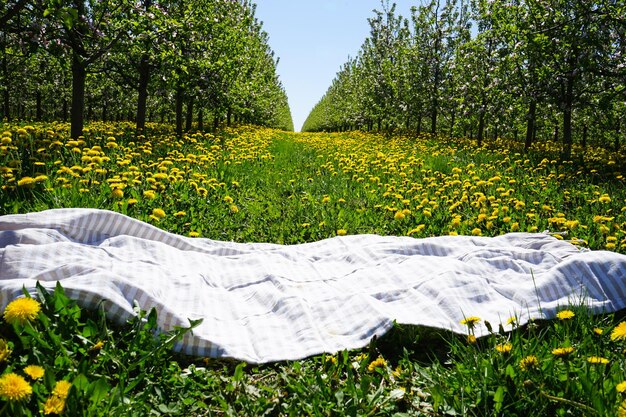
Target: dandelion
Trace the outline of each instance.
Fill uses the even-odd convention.
[[[594,334],[598,335],[599,336],[603,334],[603,329],[597,327],[593,329]]]
[[[124,196],[124,191],[119,188],[115,188],[111,193],[111,197],[115,199],[122,199]]]
[[[603,357],[593,356],[587,358],[587,362],[591,363],[592,364],[600,364],[604,365],[609,363],[609,360]]]
[[[514,327],[518,324],[518,320],[517,317],[513,316],[512,316],[508,318],[506,324]]]
[[[472,345],[477,343],[477,339],[476,339],[475,335],[471,334],[467,336],[467,343]]]
[[[233,203],[233,201],[234,201],[232,197],[227,195],[223,199],[223,201],[229,204]]]
[[[469,316],[460,321],[460,324],[465,325],[470,329],[473,329],[477,323],[481,321],[482,320],[478,317],[474,316]]]
[[[159,208],[155,208],[152,212],[152,215],[158,219],[161,219],[165,217],[166,215],[165,211],[164,210]]]
[[[230,211],[233,213],[238,213],[239,211],[239,210],[238,206],[233,204],[233,205],[230,206]]]
[[[565,357],[569,355],[574,352],[574,348],[572,347],[562,347],[560,348],[556,348],[551,351],[551,352],[554,356],[561,357]]]
[[[6,322],[10,324],[24,324],[35,319],[41,309],[41,306],[39,302],[31,298],[18,298],[7,305],[3,316]]]
[[[626,322],[621,322],[614,328],[610,336],[611,340],[615,341],[618,340],[622,340],[626,339]]]
[[[335,356],[328,356],[325,358],[325,362],[328,363],[330,362],[331,363],[334,365],[337,365],[338,361],[337,357]]]
[[[101,340],[99,341],[89,348],[88,352],[93,354],[97,354],[104,346],[104,341]]]
[[[24,186],[30,186],[34,184],[35,184],[36,180],[34,178],[27,176],[24,177],[18,180],[17,184],[21,187]]]
[[[44,376],[45,372],[44,368],[40,366],[36,365],[27,365],[23,370],[26,375],[28,375],[31,379],[36,380],[41,378]]]
[[[337,236],[343,236],[347,235],[347,230],[345,229],[338,229],[336,232]]]
[[[521,359],[521,360],[519,364],[521,370],[525,371],[529,371],[529,370],[538,368],[539,366],[539,361],[537,357],[533,355],[529,355]]]
[[[68,397],[72,384],[68,381],[64,380],[59,380],[61,381],[57,381],[53,390],[52,394],[64,399]]]
[[[618,417],[626,417],[626,400],[624,400],[620,405],[618,411]]]
[[[575,314],[573,311],[569,310],[562,310],[557,313],[556,316],[558,319],[563,321],[566,320],[572,319],[575,315]]]
[[[471,234],[474,236],[481,236],[482,234],[482,232],[480,228],[474,228],[473,230],[472,228]]]
[[[401,211],[397,211],[394,215],[394,219],[397,220],[403,220],[405,218],[405,214]]]
[[[188,233],[189,237],[195,238],[200,236],[200,233],[195,231],[192,231]]]
[[[143,196],[147,199],[152,200],[156,198],[156,194],[154,190],[147,190],[143,192]]]
[[[368,366],[368,370],[369,372],[373,372],[377,369],[379,368],[383,368],[387,366],[387,361],[382,357],[378,357],[377,359],[371,362]]]
[[[10,401],[19,401],[28,398],[32,393],[32,388],[28,382],[21,376],[14,373],[8,373],[0,377],[0,396],[1,396]]]
[[[44,415],[48,415],[52,414],[59,415],[63,413],[65,406],[65,399],[54,395],[51,396],[49,396],[44,404],[43,411]]]
[[[599,197],[598,201],[601,203],[607,204],[611,202],[611,198],[606,194],[604,194],[600,197]]]
[[[617,384],[616,388],[617,392],[622,393],[620,394],[625,394],[626,392],[626,381],[620,382],[622,383]]]
[[[0,339],[0,363],[5,361],[10,355],[12,351],[10,349],[5,339]]]
[[[503,354],[509,353],[512,349],[512,344],[510,343],[502,343],[504,344],[499,344],[495,346],[495,350]]]

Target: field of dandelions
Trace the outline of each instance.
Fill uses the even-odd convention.
[[[479,150],[469,141],[430,136],[389,138],[361,132],[338,134],[293,134],[244,125],[214,133],[194,132],[177,140],[170,125],[150,124],[143,135],[136,136],[130,123],[91,123],[82,138],[70,140],[66,123],[0,124],[0,215],[66,207],[92,207],[117,211],[181,235],[225,240],[291,244],[318,240],[338,235],[368,233],[421,237],[458,234],[492,236],[514,231],[549,231],[582,247],[626,253],[626,193],[622,185],[625,155],[600,148],[575,149],[573,161],[561,161],[557,144],[540,141],[529,154],[505,139],[489,142]],[[301,416],[356,415],[371,416],[489,415],[520,416],[626,416],[626,322],[622,313],[592,316],[582,305],[564,306],[553,321],[537,320],[520,327],[512,316],[507,323],[510,333],[495,327],[490,335],[477,339],[472,332],[481,317],[467,316],[465,335],[400,326],[365,349],[317,356],[305,360],[257,366],[205,358],[182,357],[170,351],[173,344],[189,328],[155,336],[156,312],[137,311],[137,319],[120,328],[107,322],[102,311],[83,311],[58,288],[51,294],[42,289],[6,305],[0,325],[0,416],[40,415],[101,416]]]

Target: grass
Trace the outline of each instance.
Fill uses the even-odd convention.
[[[566,237],[588,247],[626,253],[626,193],[622,187],[624,155],[589,148],[574,161],[559,162],[557,145],[541,142],[534,151],[525,155],[513,144],[496,140],[477,150],[468,142],[429,137],[392,139],[362,133],[338,134],[293,134],[246,126],[215,134],[195,133],[176,140],[169,125],[150,125],[146,137],[135,137],[131,124],[92,123],[81,140],[68,140],[66,123],[28,125],[5,124],[0,129],[0,214],[21,213],[60,207],[96,207],[121,212],[179,234],[223,240],[269,242],[289,244],[313,241],[341,234],[373,233],[422,237],[446,234],[497,235],[512,231],[567,231]],[[581,305],[563,306],[563,319],[533,322],[506,332],[493,322],[491,334],[474,341],[470,320],[466,335],[454,335],[440,330],[399,326],[363,350],[316,356],[305,360],[253,366],[232,361],[182,357],[170,351],[173,343],[188,328],[155,337],[155,313],[138,311],[139,317],[121,329],[108,323],[101,311],[82,311],[59,287],[52,295],[39,288],[40,311],[28,321],[16,323],[7,314],[0,328],[0,415],[35,415],[52,410],[50,400],[62,402],[64,415],[330,416],[511,415],[626,415],[623,314],[592,315]],[[5,377],[10,374],[22,377],[33,392],[22,399],[12,397],[22,386]],[[29,364],[43,367],[44,377],[34,380],[24,370]],[[65,379],[72,387],[65,397],[54,396],[56,384]]]

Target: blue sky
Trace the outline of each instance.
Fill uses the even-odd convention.
[[[327,90],[342,64],[346,62],[349,56],[355,57],[369,33],[367,18],[373,16],[373,9],[381,9],[380,0],[256,0],[257,7],[256,16],[263,24],[263,28],[269,35],[269,44],[279,58],[278,73],[288,95],[295,130],[299,131],[310,111]],[[421,1],[397,0],[397,12],[406,18],[410,17],[410,7],[419,5]]]

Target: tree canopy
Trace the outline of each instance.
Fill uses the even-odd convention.
[[[556,138],[562,141],[564,154],[569,155],[575,139],[585,146],[590,137],[604,145],[619,146],[626,103],[626,7],[623,2],[571,0],[431,0],[411,9],[410,19],[395,13],[395,5],[381,0],[381,11],[376,10],[369,20],[371,31],[358,54],[342,66],[326,93],[311,111],[303,127],[304,131],[337,131],[357,129],[441,134],[472,137],[480,144],[489,135],[524,139],[526,149],[538,138]]]
[[[12,0],[0,5],[0,81],[2,116],[6,119],[71,120],[71,135],[76,138],[82,134],[84,120],[135,120],[138,130],[143,130],[146,120],[175,121],[178,135],[194,126],[202,128],[207,117],[211,118],[214,125],[238,121],[294,130],[285,91],[278,78],[276,68],[278,61],[268,43],[268,37],[255,15],[255,5],[249,0],[183,0],[171,1],[149,0],[42,0],[32,1]]]

